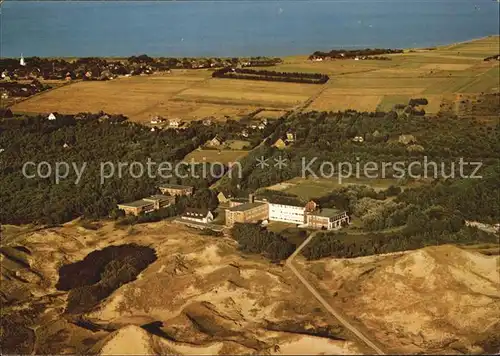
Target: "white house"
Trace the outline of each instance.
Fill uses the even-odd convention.
[[[56,116],[52,113],[50,113],[47,118],[47,119],[51,121],[56,120]]]
[[[269,203],[269,221],[277,221],[290,223],[297,224],[304,224],[305,220],[305,206],[297,206],[281,204],[273,203]]]
[[[188,208],[184,214],[181,215],[182,219],[206,224],[211,222],[215,219],[211,211],[202,209],[198,209]]]

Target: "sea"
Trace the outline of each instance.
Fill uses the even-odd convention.
[[[290,0],[174,1],[19,1],[5,0],[1,6],[0,24],[1,30],[0,56],[5,57],[33,56],[48,57],[84,57],[88,56],[123,57],[142,54],[153,56],[180,57],[210,56],[215,57],[258,56],[283,56],[312,53],[317,50],[326,51],[331,49],[428,47],[469,40],[499,33],[499,3],[491,0]]]

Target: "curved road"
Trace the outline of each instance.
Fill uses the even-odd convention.
[[[313,295],[325,308],[328,312],[342,324],[345,328],[349,330],[370,347],[379,355],[384,355],[385,353],[369,339],[360,331],[351,324],[343,317],[331,307],[328,303],[317,291],[298,271],[292,264],[293,260],[300,251],[312,240],[317,233],[318,232],[314,232],[306,239],[286,261],[286,264],[302,283]]]

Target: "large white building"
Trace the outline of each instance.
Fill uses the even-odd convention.
[[[277,221],[298,224],[305,224],[305,206],[296,206],[281,204],[273,203],[269,203],[269,221]]]

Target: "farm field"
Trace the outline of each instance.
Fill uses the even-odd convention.
[[[375,111],[382,97],[381,95],[366,95],[362,96],[356,95],[344,95],[340,94],[334,89],[327,89],[315,100],[312,103],[308,108],[309,110],[324,111],[340,111],[348,109],[355,109],[359,111]]]
[[[288,109],[304,102],[312,95],[319,90],[322,86],[307,84],[287,83],[258,81],[214,78],[205,82],[199,86],[185,90],[178,94],[175,98],[177,100],[194,101],[200,103],[211,103],[235,105],[251,105],[264,107]]]
[[[264,118],[277,119],[281,117],[286,114],[286,111],[280,110],[263,110],[254,116],[254,119],[262,119]]]
[[[388,55],[392,60],[327,60],[320,62],[309,61],[306,56],[296,56],[284,58],[284,62],[276,66],[260,68],[276,71],[320,73],[330,75],[330,81],[321,85],[212,78],[210,70],[175,70],[170,74],[121,78],[106,82],[77,82],[35,96],[12,106],[13,112],[36,113],[58,112],[62,113],[95,112],[122,113],[134,121],[148,122],[152,116],[159,115],[169,118],[173,117],[188,121],[201,119],[210,116],[220,120],[245,117],[258,109],[265,109],[256,118],[281,116],[284,112],[297,109],[333,111],[351,109],[362,111],[381,110],[391,110],[394,103],[404,103],[411,98],[426,97],[430,103],[425,109],[429,114],[437,113],[445,99],[454,109],[458,94],[494,93],[499,91],[499,61],[484,62],[484,58],[498,53],[500,36],[491,37],[429,49],[408,50],[401,54]]]

